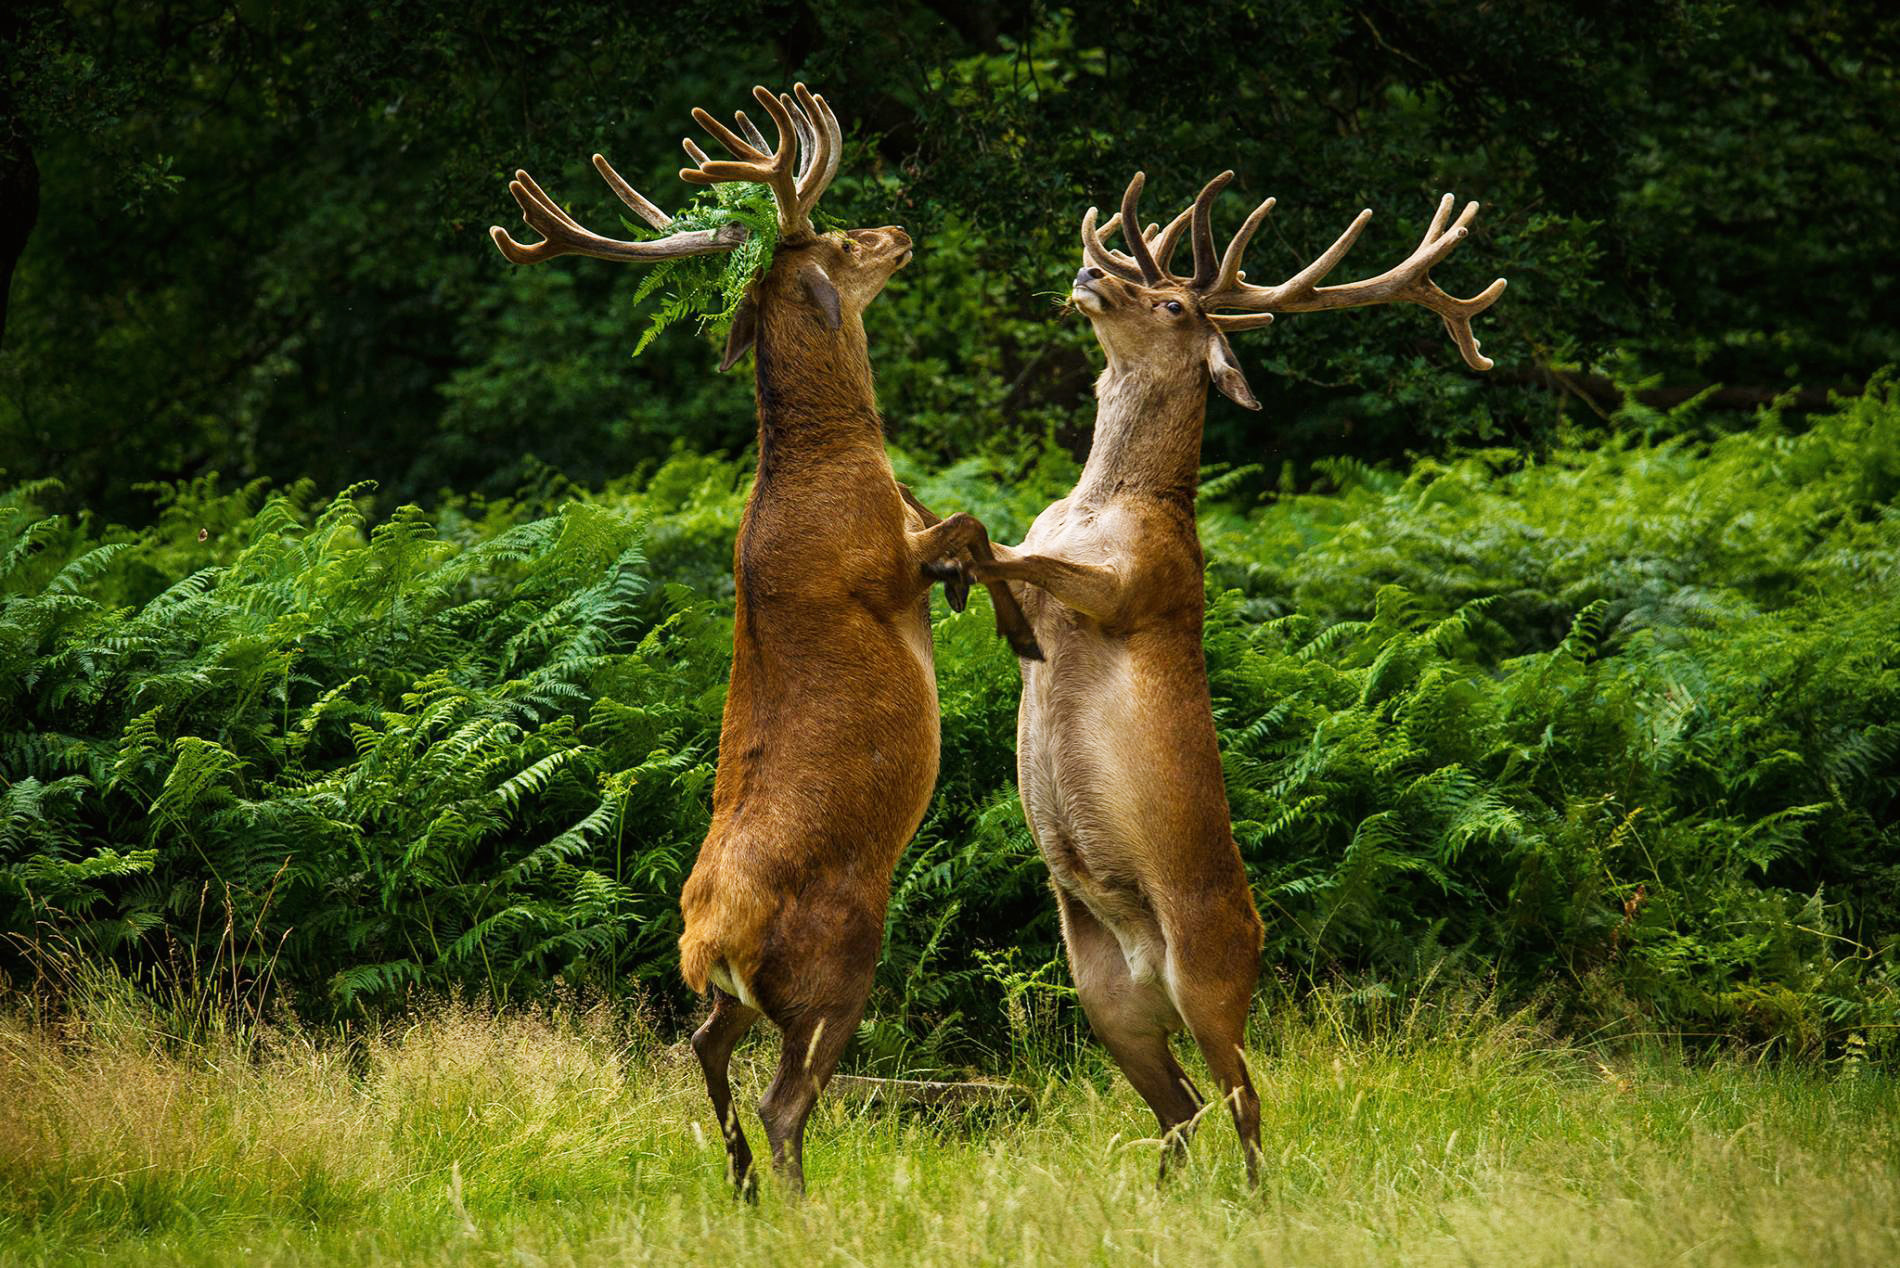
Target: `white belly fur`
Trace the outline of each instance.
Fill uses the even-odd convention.
[[[1147,849],[1142,790],[1147,776],[1131,671],[1123,647],[1101,641],[1088,649],[1081,664],[1036,667],[1024,693],[1022,793],[1031,826],[1055,882],[1086,907],[1117,938],[1131,978],[1138,983],[1153,982],[1164,973],[1168,955],[1162,933],[1143,895],[1138,860]]]

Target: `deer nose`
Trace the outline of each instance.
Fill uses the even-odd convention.
[[[1091,266],[1084,266],[1079,270],[1074,279],[1074,286],[1083,286],[1095,280],[1100,278],[1104,275],[1101,269]]]

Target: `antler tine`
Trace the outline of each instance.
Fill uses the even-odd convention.
[[[797,134],[798,148],[794,171],[796,183],[802,187],[806,176],[812,167],[816,154],[817,136],[811,121],[795,98],[790,93],[780,93],[778,97],[792,119]]]
[[[832,146],[832,155],[829,169],[824,179],[827,187],[836,176],[842,160],[844,145],[844,139],[841,127],[828,101],[820,94],[817,99],[825,117],[825,125],[830,134]]]
[[[1123,217],[1119,212],[1111,218],[1103,230],[1097,231],[1096,220],[1100,210],[1091,206],[1082,220],[1081,233],[1085,257],[1096,266],[1125,281],[1143,283],[1144,275],[1132,259],[1106,247],[1101,239],[1103,234],[1121,224]]]
[[[782,237],[795,238],[811,232],[809,222],[800,201],[796,178],[792,169],[798,137],[797,127],[777,96],[762,86],[754,86],[753,95],[773,121],[779,139],[769,154],[749,139],[738,135],[700,107],[693,110],[694,120],[736,157],[734,161],[712,160],[689,139],[683,140],[683,147],[696,166],[679,170],[680,178],[690,183],[706,185],[737,181],[764,183],[771,189],[778,209]],[[742,122],[742,129],[758,134],[748,121]]]
[[[1218,269],[1211,228],[1211,207],[1213,202],[1233,179],[1234,173],[1230,170],[1218,175],[1206,184],[1192,205],[1192,225],[1193,251],[1195,270],[1190,286],[1197,290],[1204,290],[1215,280]]]
[[[1293,277],[1276,287],[1252,287],[1241,283],[1237,288],[1243,299],[1237,306],[1249,308],[1272,307],[1291,311],[1294,304],[1313,293],[1316,285],[1334,269],[1354,245],[1373,215],[1371,208],[1363,209],[1354,220],[1325,252]]]
[[[1100,210],[1091,208],[1083,223],[1083,243],[1087,259],[1123,280],[1152,286],[1164,281],[1182,282],[1171,272],[1170,263],[1184,231],[1190,223],[1194,207],[1186,208],[1164,227],[1151,224],[1139,232],[1130,233],[1126,226],[1141,223],[1133,214],[1132,202],[1137,201],[1145,180],[1145,174],[1137,173],[1124,197],[1123,208],[1098,225],[1094,221]],[[1106,245],[1106,240],[1119,229],[1130,248],[1128,253],[1116,251]],[[1142,265],[1143,254],[1147,257],[1148,267]]]
[[[1496,363],[1481,353],[1480,344],[1472,331],[1471,319],[1491,307],[1504,292],[1508,284],[1507,279],[1499,277],[1477,296],[1461,300],[1450,295],[1428,281],[1433,302],[1416,301],[1437,312],[1468,365],[1475,370],[1489,370]]]
[[[756,125],[750,120],[743,110],[735,110],[735,121],[740,131],[755,149],[763,153],[769,153],[772,148]]]
[[[700,107],[694,107],[691,113],[695,121],[738,160],[755,163],[767,160],[773,155],[763,144],[756,146],[727,127],[709,112]]]
[[[811,92],[802,82],[794,85],[794,94],[816,136],[816,152],[799,183],[800,195],[807,214],[835,178],[842,160],[843,140],[842,130],[828,103],[822,96]]]
[[[1172,275],[1171,262],[1183,233],[1190,221],[1194,208],[1190,206],[1177,215],[1161,232],[1159,236],[1149,235],[1152,254],[1163,273]]]
[[[595,152],[591,161],[606,182],[625,204],[655,229],[665,229],[671,224],[671,217],[641,195],[621,176],[601,154]]]
[[[568,253],[623,262],[652,262],[665,259],[732,250],[747,238],[746,228],[734,222],[711,230],[686,231],[645,243],[606,238],[583,227],[556,204],[525,170],[518,170],[509,187],[528,226],[543,235],[543,241],[527,245],[517,241],[498,225],[490,228],[490,236],[505,258],[518,265],[536,264]],[[620,199],[655,228],[666,228],[672,221],[661,210],[634,191],[600,155],[594,155],[594,164]]]
[[[1145,183],[1145,173],[1137,171],[1124,192],[1121,208],[1121,217],[1124,241],[1128,244],[1132,258],[1139,269],[1142,283],[1151,287],[1162,282],[1162,274],[1139,229],[1138,200]]]
[[[1247,246],[1260,225],[1276,205],[1276,198],[1268,197],[1251,213],[1230,241],[1223,255],[1215,281],[1209,289],[1212,294],[1221,294],[1238,287],[1241,277],[1240,264]]]

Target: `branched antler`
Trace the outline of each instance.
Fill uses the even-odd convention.
[[[778,207],[781,236],[791,241],[812,234],[811,210],[837,173],[843,150],[842,130],[826,101],[799,82],[791,94],[774,94],[760,85],[753,94],[772,119],[779,140],[769,148],[762,133],[741,110],[735,113],[736,133],[702,108],[693,109],[693,118],[734,157],[730,160],[713,160],[690,139],[683,141],[684,150],[697,166],[680,170],[681,179],[704,186],[737,180],[767,184]]]
[[[749,230],[735,222],[707,230],[682,231],[657,240],[641,242],[612,239],[591,232],[562,210],[523,169],[508,186],[528,225],[543,235],[543,242],[521,244],[499,226],[491,227],[490,234],[505,258],[518,265],[533,264],[570,254],[609,260],[644,263],[685,256],[731,251],[744,241]],[[593,155],[593,164],[621,200],[654,229],[667,229],[672,219],[629,185],[600,154]]]
[[[810,211],[837,174],[843,147],[842,131],[828,104],[800,83],[791,94],[774,94],[759,86],[753,93],[771,116],[779,137],[776,146],[768,145],[762,132],[742,111],[735,112],[736,132],[697,107],[692,116],[735,158],[713,161],[690,138],[682,143],[696,166],[680,170],[681,178],[693,184],[709,185],[732,181],[756,181],[770,186],[777,204],[782,238],[795,239],[812,234]],[[518,171],[509,187],[528,225],[543,235],[543,241],[523,245],[497,225],[489,233],[506,258],[517,264],[532,264],[569,254],[636,263],[734,250],[750,232],[736,220],[710,229],[683,231],[649,242],[612,239],[587,230],[551,199],[525,171]],[[672,219],[631,187],[598,153],[592,161],[610,187],[645,223],[664,231]]]
[[[1412,303],[1438,313],[1469,366],[1482,371],[1492,367],[1493,361],[1483,356],[1470,324],[1473,318],[1493,305],[1507,286],[1502,277],[1475,296],[1460,300],[1437,287],[1428,274],[1466,238],[1480,204],[1469,202],[1454,223],[1448,223],[1456,199],[1445,194],[1417,249],[1405,260],[1385,273],[1353,283],[1324,287],[1318,285],[1349,252],[1373,214],[1364,209],[1324,253],[1287,280],[1271,287],[1247,284],[1240,266],[1246,247],[1276,203],[1270,197],[1254,209],[1217,260],[1211,226],[1211,205],[1234,177],[1226,171],[1207,183],[1190,207],[1162,230],[1130,233],[1127,226],[1139,224],[1137,202],[1146,177],[1137,172],[1124,193],[1121,211],[1098,230],[1096,209],[1090,208],[1081,225],[1085,254],[1092,264],[1122,279],[1152,287],[1166,282],[1195,292],[1210,322],[1226,333],[1271,323],[1274,312],[1308,312],[1391,303]],[[1184,227],[1192,227],[1194,273],[1185,279],[1167,271]],[[1120,227],[1130,252],[1124,255],[1107,247],[1101,239]]]

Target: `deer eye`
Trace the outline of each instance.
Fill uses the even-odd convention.
[[[842,244],[842,248],[845,253],[849,254],[855,251],[855,243],[847,238]]]
[[[1182,304],[1177,301],[1168,301],[1165,305],[1166,308],[1171,314],[1178,315],[1184,310]]]

